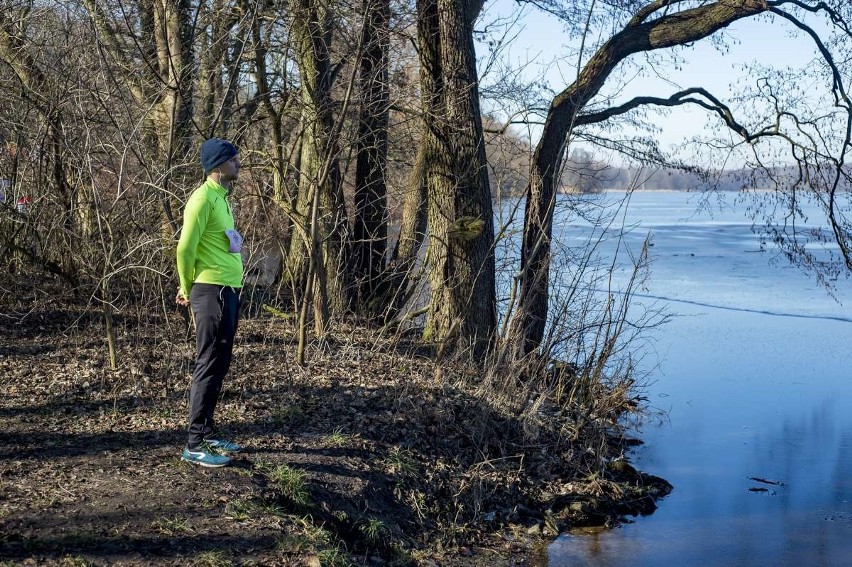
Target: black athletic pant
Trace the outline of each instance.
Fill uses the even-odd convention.
[[[222,386],[223,380],[230,366],[234,338],[236,331],[240,306],[239,289],[219,285],[196,283],[191,287],[190,300],[196,324],[196,360],[192,378],[189,400],[188,448],[193,449],[202,443],[204,438],[213,432],[213,414]]]

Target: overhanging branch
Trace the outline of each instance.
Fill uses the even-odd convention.
[[[636,97],[621,105],[609,108],[596,112],[580,114],[575,118],[575,126],[582,126],[601,122],[644,106],[652,105],[666,107],[672,107],[690,104],[694,104],[718,114],[728,126],[746,140],[750,142],[764,134],[763,132],[751,133],[734,118],[730,108],[705,89],[697,86],[679,91],[667,98],[646,96]],[[692,95],[698,95],[708,100],[696,98]]]

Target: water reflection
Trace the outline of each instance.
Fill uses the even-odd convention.
[[[550,548],[550,566],[651,566],[852,565],[852,418],[849,405],[849,380],[842,351],[833,341],[852,345],[852,324],[814,321],[768,325],[762,331],[765,341],[755,340],[753,350],[745,336],[759,331],[743,319],[774,319],[756,314],[738,314],[738,321],[725,314],[677,321],[681,337],[690,336],[696,341],[672,340],[665,372],[654,391],[670,393],[659,401],[669,405],[670,423],[642,432],[648,443],[635,456],[641,469],[667,478],[676,488],[654,515],[612,531],[578,532],[564,535]],[[744,335],[726,335],[731,323],[743,330]],[[780,481],[782,485],[765,484],[751,478]],[[749,488],[765,488],[767,492],[751,492]],[[699,352],[700,343],[712,346]]]
[[[765,256],[748,251],[754,244],[745,226],[704,224],[690,227],[682,234],[658,211],[652,215],[667,231],[665,239],[656,239],[654,272],[647,293],[649,300],[674,299],[671,309],[685,316],[675,318],[658,337],[660,371],[648,394],[654,405],[669,415],[663,425],[648,424],[637,434],[647,442],[633,457],[640,469],[670,480],[675,489],[654,514],[612,531],[565,533],[549,549],[550,566],[821,566],[852,565],[852,374],[848,363],[852,346],[852,308],[836,303],[800,272],[768,265]],[[840,281],[838,296],[852,305],[852,285]],[[644,211],[653,211],[652,197],[645,196]],[[783,482],[770,485],[752,478]]]

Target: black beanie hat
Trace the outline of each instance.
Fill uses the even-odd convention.
[[[201,164],[205,173],[208,173],[221,164],[236,156],[238,152],[237,148],[231,143],[225,140],[217,138],[211,138],[202,143],[201,148]]]

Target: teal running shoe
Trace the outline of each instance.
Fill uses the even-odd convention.
[[[197,448],[192,450],[187,447],[183,449],[182,460],[205,467],[212,468],[217,468],[227,466],[232,460],[228,457],[220,454],[207,443],[204,443]]]
[[[218,451],[228,453],[240,453],[244,448],[240,445],[231,441],[220,439],[205,438],[205,443],[215,450]]]

